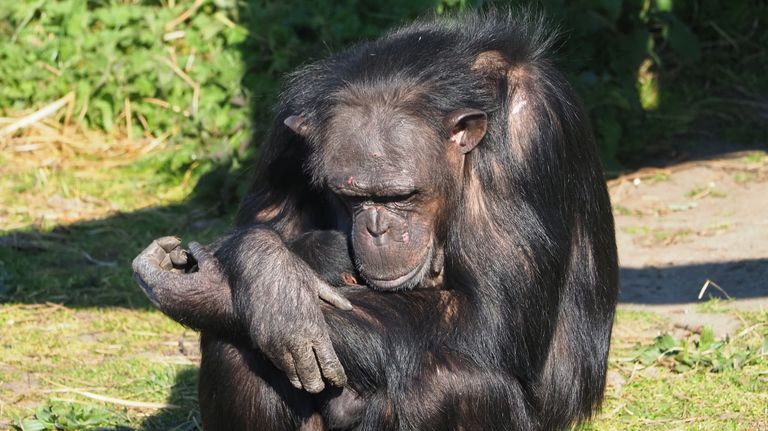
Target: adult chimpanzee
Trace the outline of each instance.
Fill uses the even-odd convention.
[[[291,76],[252,186],[238,212],[238,230],[215,246],[214,256],[196,245],[192,250],[200,269],[188,275],[171,270],[183,266],[175,240],[164,239],[148,247],[133,263],[137,278],[161,309],[179,321],[203,331],[199,395],[206,429],[554,430],[588,417],[601,401],[617,286],[617,259],[609,201],[587,120],[573,91],[546,55],[551,39],[540,19],[492,13],[417,23],[305,67]],[[349,240],[357,276],[369,286],[331,289],[317,273],[335,265],[322,261],[323,253],[344,262],[348,251],[310,238],[324,230],[342,231]],[[322,377],[343,389],[324,386]],[[317,301],[318,295],[339,308]],[[301,259],[290,248],[303,251]]]

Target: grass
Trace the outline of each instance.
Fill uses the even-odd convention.
[[[700,199],[705,197],[724,198],[727,196],[726,193],[716,189],[713,184],[706,186],[696,187],[685,194],[685,197],[692,199]]]
[[[93,427],[159,429],[197,429],[199,420],[195,397],[196,362],[200,359],[196,349],[196,336],[152,310],[144,308],[103,307],[68,307],[52,303],[22,304],[4,304],[0,326],[9,329],[0,333],[1,358],[0,369],[0,420],[10,421],[19,427],[55,429],[47,419],[54,416],[69,429],[88,429]],[[585,430],[640,430],[654,427],[699,430],[764,429],[768,388],[768,313],[741,314],[748,331],[730,342],[705,350],[690,349],[704,353],[703,357],[747,355],[749,360],[739,366],[712,372],[706,360],[683,369],[676,366],[678,359],[664,356],[654,335],[673,329],[659,316],[620,308],[616,321],[610,363],[609,386],[603,411]],[[701,337],[691,333],[672,342],[695,344]],[[91,393],[110,398],[106,402],[93,399]],[[130,406],[132,402],[145,403],[145,407]]]
[[[674,330],[658,316],[646,313],[628,312],[620,308],[615,325],[609,373],[609,385],[603,410],[594,422],[582,428],[588,430],[635,430],[658,429],[711,430],[761,430],[768,426],[768,358],[768,313],[740,313],[746,327],[729,342],[701,339],[711,337],[711,333],[699,335],[690,333],[678,338],[669,335],[654,338],[654,334],[662,334]],[[673,352],[665,343],[676,348],[683,345],[687,355]],[[713,368],[712,363],[720,363],[721,369]],[[748,358],[739,364],[740,358]],[[693,356],[698,362],[690,361]]]
[[[758,164],[763,163],[763,162],[768,156],[765,151],[755,151],[744,157],[745,162],[751,164]]]
[[[646,226],[629,226],[623,229],[628,234],[639,237],[640,241],[645,245],[670,244],[684,241],[696,232],[686,228],[676,229],[654,228]]]
[[[725,299],[713,297],[705,301],[699,303],[697,306],[698,311],[705,313],[728,313],[733,311],[729,306],[733,301],[729,299]]]
[[[130,164],[106,168],[97,160],[75,155],[59,168],[42,169],[5,153],[0,200],[4,205],[0,243],[0,388],[0,427],[33,430],[76,429],[200,429],[195,387],[198,360],[197,337],[152,308],[130,278],[130,259],[152,238],[173,232],[188,240],[209,241],[227,230],[230,215],[217,213],[199,202],[184,200],[197,186],[200,172],[187,165],[175,175],[161,173],[172,151],[162,151],[137,158]],[[690,333],[659,338],[659,334],[672,333],[677,329],[655,314],[620,308],[617,316],[610,359],[610,377],[604,410],[583,430],[683,429],[700,430],[765,429],[768,403],[768,313],[739,313],[747,331],[727,342],[712,339],[702,348],[700,335]],[[709,311],[734,313],[723,303],[710,301],[700,307]],[[669,240],[670,234],[639,228],[637,234],[649,235],[656,241]]]
[[[195,366],[198,356],[194,353],[180,353],[180,345],[195,353],[196,337],[150,309],[100,308],[76,309],[49,303],[5,305],[0,323],[7,329],[0,338],[4,360],[0,369],[2,417],[30,427],[46,411],[72,420],[80,415],[83,428],[119,425],[133,427],[155,424],[164,426],[186,422],[189,411],[195,412]],[[125,405],[116,401],[104,403],[90,398],[89,393],[126,401]],[[147,403],[150,409],[131,406],[129,401]],[[65,428],[78,428],[75,421]],[[87,422],[97,416],[98,422]],[[161,408],[165,404],[175,405]]]
[[[131,279],[130,262],[133,256],[154,237],[171,233],[208,242],[227,230],[230,216],[185,200],[195,189],[200,173],[192,164],[173,168],[174,148],[132,158],[130,150],[115,143],[114,148],[124,150],[120,161],[110,166],[104,153],[99,159],[82,153],[60,158],[55,166],[42,166],[28,154],[8,152],[0,169],[0,321],[0,415],[0,430],[12,425],[21,429],[91,429],[95,428],[188,429],[199,426],[196,403],[197,337],[153,309]]]

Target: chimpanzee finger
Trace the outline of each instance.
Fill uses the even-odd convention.
[[[188,260],[187,252],[183,249],[177,247],[177,248],[173,249],[169,254],[170,259],[174,267],[183,267],[187,264]]]
[[[154,240],[150,245],[135,258],[132,264],[134,274],[133,276],[136,281],[156,307],[162,308],[158,300],[158,289],[162,290],[170,286],[176,285],[172,275],[168,270],[163,268],[164,260],[169,260],[168,255]]]
[[[320,298],[333,305],[337,308],[343,310],[348,311],[353,309],[352,303],[348,300],[340,293],[325,282],[319,282],[317,288],[317,293]]]
[[[198,267],[202,269],[210,265],[215,265],[216,261],[212,253],[206,248],[200,244],[196,242],[190,242],[189,246],[190,252],[192,256],[198,263]]]
[[[165,236],[167,237],[162,237],[155,240],[155,241],[166,253],[170,253],[170,252],[181,244],[181,239],[177,237],[173,236]]]
[[[346,384],[347,378],[344,370],[327,335],[315,343],[314,350],[317,360],[320,365],[321,371],[324,377],[334,385],[340,387]]]
[[[169,271],[173,269],[173,264],[171,258],[169,254],[165,254],[159,264],[160,268],[166,271]]]
[[[307,392],[314,393],[319,393],[324,389],[324,385],[321,374],[312,346],[307,343],[301,343],[297,349],[293,349],[292,353],[298,375],[303,387]]]
[[[290,352],[286,352],[281,355],[280,361],[273,361],[277,367],[285,372],[288,379],[292,386],[298,389],[302,389],[302,385],[297,373],[295,363],[292,356]]]
[[[138,272],[138,268],[143,265],[148,265],[160,266],[162,260],[166,257],[167,253],[158,245],[156,241],[154,241],[149,245],[133,260],[133,268],[134,272]]]

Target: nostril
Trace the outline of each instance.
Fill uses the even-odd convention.
[[[378,208],[370,208],[368,211],[368,220],[366,226],[367,230],[371,236],[375,237],[379,237],[383,235],[388,231],[389,225],[385,219],[387,217],[382,217]]]
[[[387,246],[388,244],[388,240],[389,236],[387,235],[372,235],[372,241],[374,245],[378,247]]]
[[[384,235],[387,231],[389,229],[385,226],[381,226],[377,224],[373,225],[368,223],[367,228],[367,229],[371,236],[376,237],[377,237]]]

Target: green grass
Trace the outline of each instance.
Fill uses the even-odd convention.
[[[701,302],[697,304],[697,308],[700,312],[705,313],[728,313],[733,310],[728,306],[733,302],[732,300],[713,297],[705,301]]]
[[[724,198],[727,196],[726,193],[716,189],[713,185],[704,186],[696,187],[691,190],[686,192],[685,197],[693,199],[699,199],[705,197]]]
[[[640,237],[644,243],[651,244],[666,244],[679,241],[683,241],[694,233],[692,230],[686,228],[676,229],[653,228],[646,226],[629,226],[622,229],[627,233],[631,235]]]
[[[195,336],[155,311],[147,308],[103,307],[69,307],[56,304],[16,304],[3,304],[0,325],[8,330],[0,332],[0,420],[30,427],[48,425],[47,429],[54,429],[50,417],[56,417],[70,429],[88,429],[96,426],[153,429],[195,429],[199,421],[195,395],[196,363],[198,359]],[[650,428],[704,430],[759,429],[765,425],[768,387],[768,313],[742,314],[748,332],[727,343],[711,340],[709,347],[699,348],[700,337],[695,335],[679,338],[669,337],[661,344],[654,334],[672,329],[657,315],[620,308],[615,325],[610,371],[619,378],[610,379],[603,411],[584,430],[641,430]],[[681,357],[663,354],[670,339],[673,346],[686,343],[690,352],[698,352],[704,360],[680,368]],[[712,358],[731,358],[739,355],[748,358],[737,367],[725,367],[717,372],[710,371]],[[143,408],[124,405],[133,401],[160,404]],[[88,397],[88,393],[117,399],[105,403]]]
[[[173,233],[189,240],[209,241],[227,230],[230,215],[221,215],[201,204],[182,199],[197,185],[198,175],[191,175],[186,182],[173,175],[156,175],[155,163],[142,162],[124,170],[102,173],[101,181],[79,181],[70,169],[47,177],[49,181],[39,181],[34,168],[14,168],[14,178],[27,178],[20,189],[1,188],[0,201],[20,204],[13,196],[21,192],[32,215],[50,211],[48,200],[35,197],[63,194],[68,187],[71,198],[86,194],[107,201],[103,215],[70,223],[37,223],[38,216],[12,219],[14,224],[30,223],[25,227],[4,231],[0,251],[0,392],[0,429],[11,425],[23,429],[196,429],[200,426],[195,387],[199,356],[196,336],[153,309],[130,278],[130,260],[153,237]],[[656,314],[620,308],[616,319],[610,363],[611,378],[603,411],[584,430],[682,429],[701,430],[759,429],[765,428],[768,382],[767,360],[768,313],[739,314],[749,332],[711,348],[700,348],[698,335],[658,340],[655,336],[675,329]],[[733,313],[722,302],[709,301],[700,307],[709,311]],[[637,233],[663,240],[669,236],[639,228]],[[687,354],[662,350],[666,345],[685,346]],[[715,373],[713,363],[721,364]]]
[[[171,233],[206,243],[227,231],[244,174],[252,150],[246,150],[249,111],[254,112],[257,137],[263,134],[281,77],[299,64],[382,31],[436,6],[434,1],[361,1],[330,7],[331,2],[270,2],[262,6],[247,2],[209,1],[172,29],[165,26],[190,8],[192,1],[12,1],[0,10],[0,117],[18,118],[72,92],[73,122],[65,126],[66,108],[34,127],[0,139],[0,429],[135,429],[190,430],[200,428],[195,388],[199,356],[196,336],[153,309],[131,279],[130,260],[153,238]],[[768,429],[767,313],[740,314],[747,333],[715,348],[702,348],[697,335],[659,339],[655,336],[675,329],[655,314],[619,308],[609,366],[615,382],[609,387],[603,412],[584,430],[687,429],[695,430]],[[615,38],[617,17],[600,8],[599,13],[575,4],[562,10],[575,19],[566,25],[578,77],[574,82],[590,108],[599,135],[609,161],[620,152],[618,142],[625,139],[646,145],[683,130],[700,114],[723,115],[725,124],[746,124],[745,129],[732,131],[738,137],[761,130],[715,101],[690,103],[706,99],[698,79],[710,79],[712,64],[729,65],[748,56],[748,63],[732,70],[717,70],[726,90],[736,85],[756,94],[764,87],[765,56],[749,55],[763,45],[764,36],[740,38],[752,29],[752,19],[741,19],[751,9],[743,5],[708,12],[731,22],[742,50],[707,49],[709,63],[682,66],[698,72],[689,82],[671,81],[663,68],[636,94],[632,66],[654,50],[647,33],[639,45],[625,35]],[[657,243],[690,236],[690,231],[665,231],[636,226],[631,233]],[[658,351],[669,343],[689,349],[690,356]],[[734,314],[725,304],[709,301],[701,309]],[[753,152],[744,158],[751,165],[765,163],[766,152]],[[721,197],[716,190],[701,187],[688,197]],[[648,106],[660,104],[659,110],[638,112],[636,97]],[[637,210],[616,205],[616,214],[642,216]],[[147,142],[163,137],[162,145],[144,155]],[[701,42],[720,41],[722,37],[701,31]],[[469,5],[465,0],[436,2],[453,8]],[[605,64],[587,63],[602,57],[591,50],[605,48]],[[668,181],[669,175],[661,171],[649,179],[654,182]],[[18,149],[33,141],[40,149],[24,153]],[[733,364],[711,372],[713,360]],[[674,69],[680,67],[673,55],[663,53]],[[585,17],[598,26],[581,26]],[[750,172],[735,181],[751,181]],[[128,137],[145,139],[135,146]],[[746,359],[735,367],[733,357]],[[645,30],[645,21],[633,29]]]
[[[657,316],[648,313],[626,312],[620,308],[615,326],[611,356],[610,372],[621,377],[610,378],[603,410],[592,423],[582,428],[586,430],[635,430],[658,429],[703,430],[760,430],[768,425],[768,313],[744,313],[740,315],[745,323],[745,330],[737,333],[730,342],[712,339],[706,328],[701,335],[691,334],[679,338],[667,335],[653,338],[653,332],[664,333],[673,329]]]
[[[232,215],[209,208],[205,202],[184,197],[199,194],[201,170],[183,164],[171,169],[173,152],[160,152],[126,166],[106,169],[96,163],[75,168],[68,166],[41,174],[37,167],[14,162],[2,167],[0,198],[4,208],[25,208],[4,213],[0,240],[0,427],[36,430],[73,429],[199,429],[199,410],[196,403],[197,337],[152,308],[131,279],[130,260],[154,237],[169,234],[207,242],[227,231]],[[703,348],[698,334],[657,338],[659,334],[672,333],[676,329],[656,314],[620,308],[617,315],[610,359],[610,377],[604,409],[584,430],[629,430],[660,429],[719,430],[765,429],[768,386],[768,313],[739,313],[747,332],[728,341],[709,339]],[[684,232],[655,231],[641,226],[630,232],[663,242]],[[724,302],[708,301],[699,307],[704,311],[734,313]],[[79,202],[66,213],[52,195]]]
[[[155,311],[131,279],[130,262],[134,255],[154,237],[174,233],[188,240],[210,241],[227,230],[232,217],[202,203],[185,200],[195,188],[200,172],[182,165],[180,175],[164,174],[174,152],[164,152],[127,166],[106,169],[95,163],[81,167],[46,171],[17,162],[0,167],[0,201],[4,210],[0,212],[0,345],[0,430],[12,425],[24,429],[91,429],[95,427],[157,429],[194,429],[198,420],[196,402],[197,336]]]
[[[7,329],[0,337],[0,351],[4,359],[0,368],[0,397],[3,401],[2,417],[30,426],[35,416],[40,417],[39,411],[52,410],[65,418],[81,415],[98,417],[98,421],[88,426],[138,426],[146,422],[183,423],[196,408],[195,394],[196,354],[186,356],[179,351],[180,342],[195,353],[196,337],[156,312],[148,309],[102,308],[75,309],[52,304],[17,304],[3,306],[3,317],[0,322]],[[172,403],[176,406],[163,409],[145,409],[100,402],[87,397],[87,392],[114,398],[160,404]]]
[[[751,164],[757,164],[761,163],[768,157],[765,151],[755,151],[744,157],[745,162]]]

